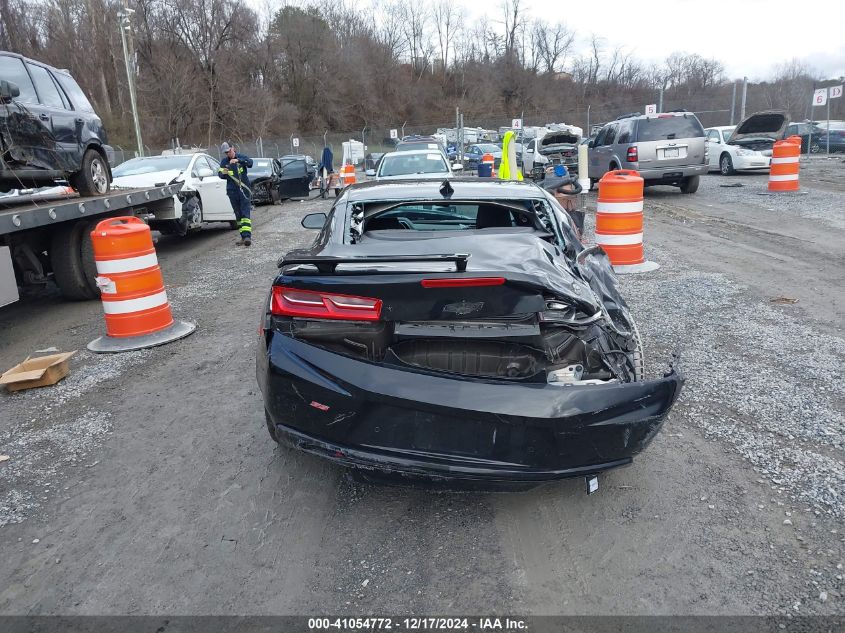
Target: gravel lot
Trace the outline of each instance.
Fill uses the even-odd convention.
[[[689,382],[660,436],[630,467],[605,474],[598,495],[584,496],[581,481],[565,481],[523,493],[445,492],[364,484],[316,458],[279,449],[268,440],[254,374],[254,335],[262,300],[280,254],[313,238],[298,226],[303,214],[326,208],[325,201],[289,202],[257,211],[255,245],[249,250],[234,246],[234,234],[216,227],[184,240],[162,239],[158,249],[175,315],[198,322],[196,334],[166,347],[116,356],[77,353],[70,376],[54,388],[0,395],[0,454],[11,457],[0,466],[0,614],[48,613],[205,614],[516,612],[530,614],[845,614],[845,432],[845,394],[843,390],[845,289],[845,164],[815,158],[801,167],[805,194],[765,196],[766,175],[707,176],[692,197],[662,186],[646,192],[646,255],[662,267],[653,273],[620,277],[621,287],[639,321],[650,374],[659,375],[676,349]],[[62,303],[53,291],[0,310],[0,359],[4,368],[45,346],[81,350],[102,331],[99,305]]]

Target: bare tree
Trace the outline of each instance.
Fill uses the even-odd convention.
[[[546,21],[538,18],[534,20],[531,26],[531,35],[536,53],[537,61],[542,64],[542,70],[547,74],[553,74],[564,67],[575,40],[575,32],[571,30],[564,24],[559,22],[550,26]]]

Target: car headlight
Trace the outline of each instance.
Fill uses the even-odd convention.
[[[742,148],[738,148],[736,151],[737,155],[742,156],[750,156],[756,154],[757,152],[748,149]]]

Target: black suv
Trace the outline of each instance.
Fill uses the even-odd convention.
[[[111,180],[110,159],[113,155],[102,122],[76,82],[66,70],[60,70],[17,54],[0,51],[0,192],[23,188],[53,185],[56,180],[66,180],[82,195],[105,194],[109,189]]]

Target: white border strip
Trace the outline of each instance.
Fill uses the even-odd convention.
[[[789,181],[795,181],[799,180],[799,174],[781,175],[771,175],[770,173],[769,180],[770,182]]]
[[[612,214],[635,213],[642,213],[643,209],[643,201],[633,202],[615,202],[599,201],[597,204],[597,212]]]
[[[168,303],[166,291],[161,292],[143,297],[132,299],[114,301],[108,300],[101,301],[105,314],[126,314],[154,308]]]
[[[770,162],[773,164],[782,164],[799,163],[800,161],[799,156],[793,157],[776,157],[778,158],[773,157]]]
[[[641,244],[643,240],[643,233],[616,235],[603,234],[595,233],[595,240],[597,244],[618,246],[625,245],[632,245]]]
[[[95,262],[97,271],[100,275],[118,273],[131,272],[153,267],[158,264],[156,253],[151,253],[146,255],[113,260],[98,260]]]

